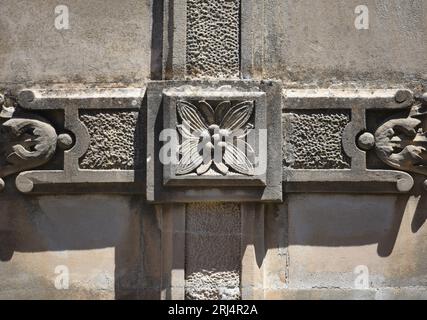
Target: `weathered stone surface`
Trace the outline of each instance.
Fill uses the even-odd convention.
[[[88,149],[84,156],[80,159],[80,168],[85,169],[114,169],[129,170],[134,168],[134,162],[135,154],[134,149],[136,144],[135,135],[139,113],[130,111],[84,111],[80,113],[80,118],[89,131],[90,139],[90,144]]]
[[[187,206],[187,214],[186,225],[188,232],[203,234],[204,233],[213,235],[222,234],[236,234],[240,232],[241,222],[239,204],[213,203],[193,203]],[[226,219],[218,219],[223,214],[225,214]]]
[[[238,299],[240,296],[240,272],[241,250],[240,235],[241,231],[240,224],[240,209],[238,204],[231,204],[211,203],[199,204],[196,203],[187,205],[186,248],[186,297],[189,299]]]
[[[345,128],[350,121],[350,114],[342,111],[326,110],[321,111],[306,111],[285,113],[284,116],[286,124],[284,127],[284,166],[296,169],[346,169],[350,168],[350,159],[344,152],[342,144],[343,134]]]
[[[3,284],[0,293],[1,299],[94,299],[114,299],[114,248],[73,251],[42,252],[30,254],[31,253],[18,253],[14,255],[13,259],[6,263],[0,263],[0,278]],[[59,278],[64,272],[63,266],[67,267],[69,271],[69,287],[67,289],[58,284]],[[58,289],[54,286],[57,282]],[[82,260],[87,262],[82,264]]]
[[[357,279],[362,269],[368,277],[368,288],[417,287],[425,287],[427,279],[425,259],[424,259],[426,232],[425,228],[414,227],[425,209],[426,200],[418,197],[398,196],[368,196],[330,195],[326,197],[319,195],[296,195],[289,197],[289,256],[291,262],[289,266],[289,287],[293,289],[330,288],[338,288],[357,289]]]
[[[187,277],[186,284],[186,299],[193,300],[237,300],[240,298],[239,281],[239,273],[230,271],[226,272],[205,271],[201,272],[193,273]]]
[[[140,217],[148,213],[139,211],[140,203],[125,196],[82,196],[78,198],[71,196],[51,196],[27,198],[23,196],[0,195],[0,239],[0,277],[2,284],[0,291],[0,297],[6,299],[111,299],[123,297],[126,292],[132,292],[131,298],[137,291],[141,262],[139,256],[142,251],[140,244]],[[55,281],[59,282],[61,275],[66,276],[64,266],[69,270],[69,289],[56,289]]]
[[[150,76],[151,28],[152,0],[126,0],[118,2],[114,0],[96,0],[87,2],[75,1],[60,3],[54,0],[41,0],[27,1],[3,0],[0,15],[0,86],[19,86],[32,84],[77,83],[141,83]],[[55,29],[55,7],[60,4],[68,6],[69,16],[69,30],[59,30]]]
[[[240,60],[239,62],[240,34],[239,26],[240,22],[240,0],[219,0],[215,1],[205,0],[187,0],[187,72],[189,76],[198,77],[210,77],[214,78],[237,77],[239,74]]]
[[[291,289],[279,291],[271,290],[267,290],[265,298],[271,300],[425,300],[427,296],[427,292],[425,288],[412,288],[392,288],[370,289],[362,290],[333,288],[323,289]]]
[[[0,199],[0,298],[127,299],[237,299],[391,299],[426,298],[426,196],[422,189],[424,178],[412,169],[424,168],[424,149],[413,149],[395,167],[382,162],[371,148],[380,140],[372,136],[382,123],[373,123],[371,117],[387,121],[389,115],[405,120],[413,105],[408,89],[418,93],[425,92],[427,75],[425,32],[426,1],[366,0],[370,18],[369,30],[354,29],[356,1],[313,0],[187,0],[68,1],[71,28],[62,32],[54,28],[56,2],[49,0],[17,1],[3,0],[0,15],[0,89],[27,89],[20,100],[31,113],[46,118],[58,133],[64,126],[75,144],[73,148],[52,158],[52,168],[49,163],[16,178],[21,190],[47,192],[50,196],[20,195],[10,186],[14,176],[8,176],[0,184],[7,186]],[[273,88],[274,93],[267,103],[268,129],[274,133],[268,143],[268,155],[279,160],[279,166],[269,166],[273,186],[266,195],[247,186],[192,185],[184,191],[179,186],[162,198],[150,198],[171,203],[146,204],[144,192],[153,195],[155,186],[164,184],[162,170],[133,171],[136,165],[159,163],[144,147],[156,143],[145,138],[155,133],[154,128],[139,127],[134,136],[137,145],[130,144],[131,134],[124,127],[132,127],[135,118],[121,115],[124,110],[145,111],[150,121],[159,115],[149,107],[153,100],[158,107],[166,82],[157,83],[157,90],[145,99],[143,87],[148,78],[180,81],[209,78],[203,85],[209,87],[222,86],[217,79],[232,78],[227,84],[240,86],[250,93],[254,87]],[[425,128],[422,121],[410,130],[391,137],[383,146],[394,147],[398,153],[408,145],[422,148]],[[299,156],[282,159],[282,136],[281,107],[284,114],[293,116],[295,138],[287,143]],[[57,265],[67,265],[71,273],[69,290],[57,290],[54,285]],[[369,271],[368,289],[357,289],[355,268],[366,266]],[[277,205],[261,201],[282,200],[282,180],[286,196],[286,203]],[[125,132],[126,143],[117,142],[119,130]],[[116,192],[137,192],[136,196],[116,196]],[[81,195],[86,192],[109,193],[101,196]],[[379,131],[390,133],[396,127],[386,126]],[[145,186],[145,174],[150,175],[152,184]],[[108,114],[98,125],[98,113]],[[251,81],[236,81],[240,74]],[[63,197],[59,192],[80,193]],[[7,116],[13,110],[5,109],[0,113]],[[280,79],[284,83],[272,82],[264,79]],[[184,204],[214,200],[222,202]],[[58,138],[59,145],[71,140]],[[280,103],[282,87],[284,103]]]
[[[356,7],[362,4],[355,1],[342,1],[338,3],[334,0],[322,0],[314,2],[310,0],[266,0],[264,6],[265,17],[255,21],[264,21],[264,37],[265,41],[263,53],[264,77],[281,79],[297,87],[305,86],[324,87],[337,86],[346,87],[351,86],[384,88],[400,86],[403,82],[415,87],[427,77],[427,61],[424,57],[427,47],[425,39],[425,17],[427,10],[427,3],[422,0],[408,2],[396,0],[369,0],[362,2],[369,10],[369,30],[358,30],[354,27],[357,16],[355,12]]]

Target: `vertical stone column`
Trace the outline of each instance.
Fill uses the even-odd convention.
[[[163,298],[216,299],[262,298],[264,279],[262,263],[266,253],[264,239],[264,203],[282,200],[281,151],[281,90],[278,82],[242,81],[262,77],[262,33],[246,21],[243,25],[242,16],[249,21],[262,6],[255,1],[227,0],[198,0],[176,1],[168,0],[165,5],[163,61],[163,78],[168,81],[153,82],[148,90],[148,155],[152,161],[148,166],[147,200],[173,204],[166,206],[160,204],[163,219],[162,226],[162,282]],[[239,135],[232,143],[221,140],[225,151],[222,159],[210,163],[203,173],[190,166],[180,172],[174,166],[187,167],[187,157],[194,151],[191,144],[180,150],[182,155],[178,164],[161,165],[156,156],[158,143],[156,135],[164,128],[175,130],[182,127],[183,120],[193,122],[208,134],[212,128],[223,126],[221,133],[211,135],[224,140],[228,134],[233,134],[240,128],[246,131],[245,135]],[[234,146],[237,139],[248,140],[244,149]],[[180,216],[171,218],[168,214]],[[185,231],[185,241],[181,233]]]
[[[186,299],[237,299],[241,298],[240,287],[241,265],[241,218],[240,205],[236,203],[194,203],[187,206],[186,246],[185,250],[186,268],[185,272],[186,280]]]
[[[187,210],[186,271],[186,297],[190,299],[237,299],[241,297],[240,288],[241,266],[241,215],[239,203],[213,203],[199,204],[188,204]],[[186,60],[186,76],[192,78],[238,78],[240,73],[240,0],[187,0]]]
[[[238,79],[240,75],[240,48],[241,0],[218,0],[214,1],[204,0],[190,0],[180,1],[166,0],[164,11],[163,58],[163,74],[165,80],[202,79]]]
[[[181,298],[196,299],[240,299],[241,253],[241,215],[239,203],[204,202],[181,205],[162,206],[163,218],[162,254],[164,258],[162,284],[170,280],[170,285],[162,285],[162,288],[169,287],[161,298]],[[168,1],[165,5],[164,62],[164,76],[165,80],[226,79],[237,79],[240,74],[240,0],[188,0],[184,1]],[[182,281],[185,275],[185,291],[181,290]],[[185,229],[185,241],[182,237],[181,228]],[[171,266],[183,268],[175,269]],[[171,272],[170,278],[166,275]]]
[[[165,205],[157,207],[158,213],[161,217],[161,264],[162,279],[161,282],[161,298],[164,299],[180,300],[184,299],[184,295],[185,279],[184,275],[185,261],[185,226],[186,222],[185,205],[176,204],[174,205]]]
[[[241,281],[242,299],[263,299],[263,294],[264,270],[263,261],[265,254],[265,246],[264,227],[265,217],[264,215],[265,205],[249,203],[241,205],[241,218],[242,224],[241,229],[242,233],[241,238]]]
[[[206,77],[213,78],[237,78],[240,74],[240,0],[218,0],[214,1],[206,0],[187,0],[187,19],[186,42],[186,68],[187,76],[194,78]]]

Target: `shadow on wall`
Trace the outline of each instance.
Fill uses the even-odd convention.
[[[42,261],[36,256],[29,256],[17,263],[13,261],[14,252],[25,253],[73,251],[79,251],[109,248],[114,248],[115,261],[108,261],[108,257],[103,257],[115,272],[108,277],[114,279],[114,289],[116,298],[136,298],[142,285],[141,281],[143,248],[142,249],[141,222],[144,217],[155,222],[156,217],[155,213],[145,210],[150,210],[138,197],[122,196],[47,196],[39,197],[15,195],[0,196],[0,260],[11,264],[15,273],[22,263],[28,264],[27,273],[24,278],[33,277],[36,282],[42,277],[53,279],[55,275],[54,270],[55,266],[42,265],[52,263],[52,261]],[[76,252],[78,267],[83,266],[87,263],[95,269],[90,272],[105,272],[101,268],[105,265],[96,261],[81,261],[86,255],[81,256]],[[4,274],[0,277],[16,277],[17,286],[27,286],[26,280],[16,274]],[[42,270],[49,270],[49,274],[43,274]],[[5,265],[1,269],[7,273],[10,268],[4,269]],[[39,288],[42,293],[47,288]],[[70,289],[73,284],[70,278]],[[68,260],[60,260],[66,264]]]
[[[142,193],[138,195],[60,195],[39,196],[19,194],[16,190],[14,181],[17,175],[6,177],[6,188],[0,195],[0,262],[10,262],[5,264],[0,264],[0,279],[17,277],[19,270],[14,268],[24,263],[30,266],[15,283],[18,288],[23,280],[26,286],[28,280],[33,288],[32,279],[49,278],[50,283],[55,274],[52,260],[45,262],[36,257],[21,258],[18,263],[14,264],[13,257],[15,252],[29,253],[48,252],[76,251],[74,262],[83,266],[88,253],[80,255],[77,251],[111,248],[110,252],[114,251],[115,259],[110,264],[115,273],[106,275],[107,282],[114,278],[114,288],[107,284],[107,291],[119,298],[136,298],[140,294],[142,266],[142,220],[147,219],[146,224],[157,224],[154,208],[146,206],[143,193],[144,189],[146,159],[145,154],[144,121],[141,113],[136,129],[134,151],[135,181],[141,188]],[[93,191],[108,189],[110,185],[88,186]],[[89,256],[92,261],[88,264],[95,269],[91,271],[96,273],[96,259]],[[74,193],[77,188],[87,188],[76,190],[88,190],[86,185],[72,186]],[[87,296],[97,298],[95,293]],[[45,292],[44,288],[40,286],[40,292]],[[157,286],[153,291],[160,292]],[[52,194],[58,189],[52,189]],[[149,233],[152,237],[158,236]],[[145,99],[143,105],[147,104]]]
[[[73,251],[114,248],[115,255],[114,262],[114,293],[116,299],[158,299],[162,290],[161,283],[161,235],[158,216],[153,206],[147,205],[141,196],[111,196],[106,195],[68,196],[46,196],[40,197],[15,194],[2,194],[0,198],[0,261],[13,264],[14,252],[25,253]],[[266,256],[264,248],[285,248],[289,245],[341,247],[339,246],[358,246],[378,243],[378,256],[387,257],[392,253],[400,230],[404,213],[412,217],[410,228],[413,233],[418,233],[426,221],[427,197],[422,195],[417,202],[408,195],[349,195],[303,194],[290,196],[289,207],[285,214],[273,206],[267,206],[264,222],[255,217],[253,234],[259,234],[258,228],[264,224],[264,239],[254,236],[251,241],[256,245],[256,263],[261,266]],[[16,273],[2,274],[0,277],[17,277]],[[37,256],[28,256],[26,261],[30,262]],[[39,270],[35,269],[34,276],[39,276]],[[20,285],[22,279],[17,279],[16,284]]]
[[[427,196],[423,190],[416,189],[411,194],[397,195],[338,195],[328,194],[292,195],[288,205],[289,245],[318,246],[331,246],[335,247],[344,246],[360,246],[378,243],[377,253],[381,257],[387,257],[392,254],[399,232],[408,234],[407,225],[403,231],[402,220],[405,215],[411,219],[410,232],[417,233],[424,224],[427,218]]]
[[[114,289],[115,299],[159,299],[162,290],[161,283],[161,234],[159,226],[158,216],[153,206],[148,205],[138,196],[40,196],[0,195],[0,260],[9,263],[14,267],[12,258],[15,252],[23,253],[72,251],[114,248]],[[392,253],[399,231],[404,213],[412,210],[411,228],[413,233],[419,232],[426,219],[427,197],[422,196],[418,202],[408,202],[410,195],[397,195],[368,196],[312,194],[310,195],[292,195],[287,214],[278,214],[274,207],[269,205],[264,218],[264,240],[254,237],[257,264],[261,266],[265,257],[265,249],[292,245],[315,246],[357,246],[378,243],[378,255],[385,258]],[[258,221],[254,227],[254,235],[261,225],[263,221]],[[40,277],[39,270],[34,270],[34,276]],[[29,263],[37,257],[28,256]],[[83,266],[88,261],[80,261]],[[18,287],[22,279],[17,279]],[[13,275],[0,275],[8,277]]]
[[[413,233],[417,233],[421,228],[423,226],[427,219],[427,194],[426,196],[422,196],[416,209],[411,223],[411,229]]]

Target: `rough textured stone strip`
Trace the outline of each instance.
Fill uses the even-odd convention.
[[[284,138],[284,166],[288,168],[297,169],[346,169],[350,168],[350,158],[344,153],[342,145],[342,138],[343,132],[346,126],[350,121],[350,117],[349,113],[331,110],[322,110],[320,111],[297,111],[284,114],[285,127]]]
[[[186,228],[186,283],[185,287],[186,299],[197,300],[213,299],[218,300],[229,300],[241,298],[240,287],[241,259],[241,230],[240,205],[235,203],[195,203],[187,205]]]
[[[195,77],[212,77],[216,78],[235,77],[239,77],[240,61],[239,47],[240,43],[240,0],[188,0],[187,5],[187,69],[187,75]]]
[[[116,169],[121,170],[131,170],[134,168],[135,146],[135,131],[137,127],[138,116],[138,112],[130,111],[109,111],[89,110],[81,113],[80,118],[87,128],[90,136],[90,144],[88,149],[84,156],[80,159],[80,168],[85,169],[112,170]]]

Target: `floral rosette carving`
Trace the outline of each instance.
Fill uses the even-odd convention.
[[[248,159],[253,157],[255,153],[252,147],[245,141],[248,134],[254,127],[250,121],[254,112],[254,101],[244,101],[233,105],[231,101],[225,101],[218,103],[214,110],[211,104],[206,101],[199,101],[196,105],[187,101],[178,101],[177,106],[177,112],[182,122],[176,126],[183,142],[178,147],[180,158],[176,171],[176,175],[186,175],[195,172],[199,175],[207,174],[211,168],[212,169],[226,176],[230,171],[249,176],[254,175],[254,164]]]

